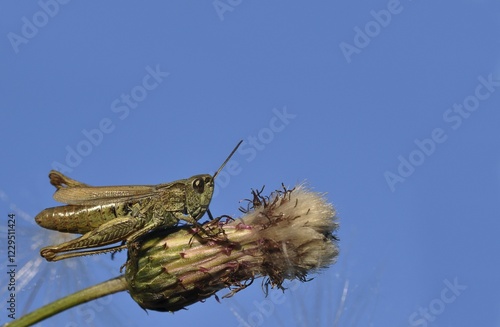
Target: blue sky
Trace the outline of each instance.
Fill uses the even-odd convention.
[[[0,132],[3,139],[0,176],[2,236],[0,250],[2,270],[6,271],[7,214],[16,213],[17,267],[28,265],[17,275],[17,316],[76,290],[118,275],[124,253],[112,263],[106,255],[49,264],[38,257],[39,248],[51,244],[49,234],[34,223],[33,217],[44,208],[56,205],[47,172],[56,167],[76,179],[93,185],[158,184],[216,170],[240,138],[246,142],[232,160],[237,169],[220,180],[210,210],[215,214],[236,215],[240,200],[249,196],[250,189],[266,185],[267,191],[306,180],[314,190],[328,193],[327,198],[336,206],[342,226],[339,232],[341,253],[337,263],[310,282],[290,289],[278,303],[265,298],[259,283],[218,304],[213,298],[175,314],[145,312],[124,292],[42,322],[40,326],[106,326],[118,320],[134,327],[143,324],[226,326],[332,326],[335,320],[339,326],[500,326],[499,272],[498,249],[500,182],[500,4],[491,0],[427,1],[367,1],[259,2],[230,0],[199,2],[132,2],[80,3],[73,1],[42,0],[38,2],[1,2],[0,7]],[[8,320],[5,307],[6,291],[2,289],[1,323]],[[7,282],[6,273],[0,273],[2,286]]]

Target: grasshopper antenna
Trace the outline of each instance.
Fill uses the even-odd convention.
[[[215,173],[212,178],[212,181],[216,179],[214,178],[217,176],[237,150],[243,141],[244,140],[240,140],[239,142],[232,151],[220,167]],[[210,220],[213,220],[213,217],[209,209],[207,207],[207,213],[209,217]]]
[[[244,140],[240,140],[239,142],[232,151],[220,167],[215,173],[213,176],[213,180],[217,176],[227,163],[234,154],[239,147],[243,141]]]

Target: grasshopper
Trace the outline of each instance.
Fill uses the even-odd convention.
[[[42,248],[40,253],[47,261],[56,261],[68,258],[117,251],[126,247],[125,243],[129,244],[150,231],[160,228],[174,226],[181,220],[196,225],[206,211],[212,220],[212,216],[208,208],[214,192],[214,180],[236,151],[242,142],[240,141],[213,176],[206,174],[197,175],[165,184],[150,185],[108,186],[91,186],[72,179],[53,169],[49,174],[50,183],[57,188],[53,199],[68,205],[44,209],[35,217],[35,221],[42,227],[62,232],[84,234],[76,239],[56,245]],[[105,248],[99,248],[121,241],[123,244]]]

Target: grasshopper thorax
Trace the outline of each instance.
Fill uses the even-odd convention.
[[[198,220],[204,215],[207,210],[212,198],[214,190],[214,179],[211,175],[207,174],[193,176],[187,179],[186,188],[186,212],[196,220]]]

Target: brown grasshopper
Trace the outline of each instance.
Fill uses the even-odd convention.
[[[204,174],[168,183],[153,185],[108,186],[91,186],[72,179],[59,172],[53,170],[49,173],[50,183],[57,188],[53,197],[56,201],[68,204],[64,206],[48,208],[39,213],[34,220],[42,227],[62,232],[84,234],[78,238],[61,244],[42,248],[40,253],[47,261],[56,261],[73,257],[116,251],[125,248],[125,244],[104,248],[99,247],[123,241],[130,244],[143,235],[158,228],[173,226],[181,219],[195,225],[207,211],[210,218],[212,217],[208,208],[214,192],[214,179],[227,163],[242,142],[240,141],[214,175]]]

